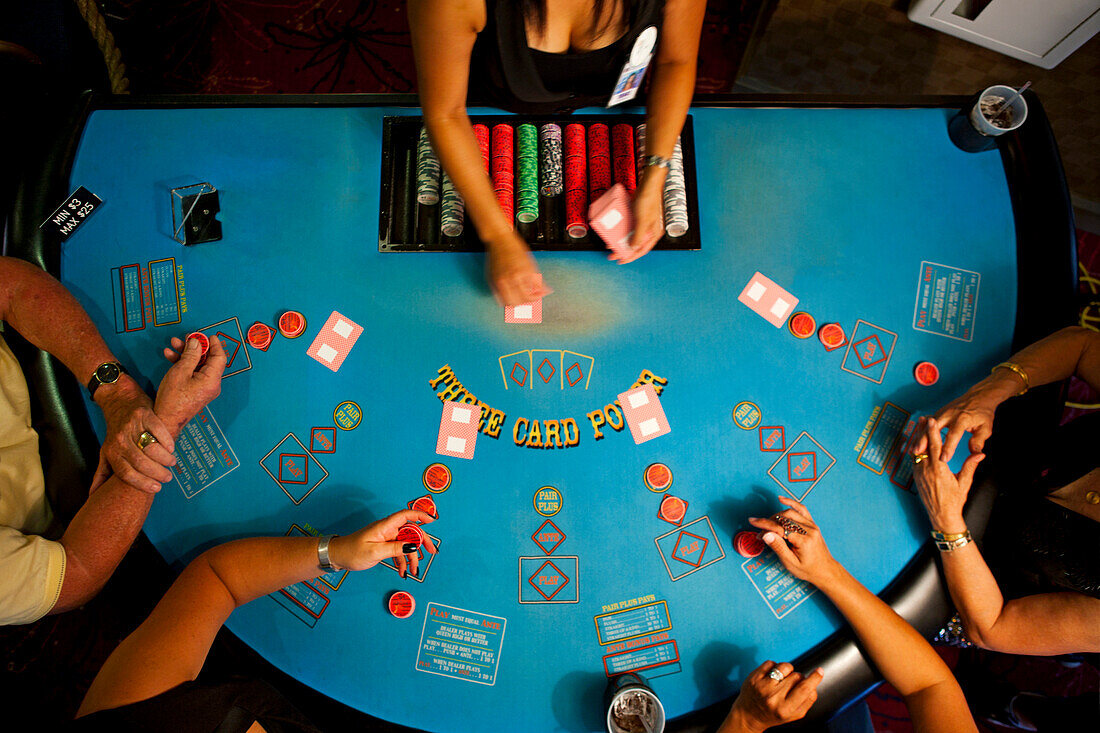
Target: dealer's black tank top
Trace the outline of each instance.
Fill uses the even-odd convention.
[[[543,52],[529,48],[526,36],[525,21],[518,3],[510,0],[486,0],[486,25],[477,37],[472,54],[467,102],[468,106],[495,106],[517,113],[538,115],[570,112],[582,106],[605,106],[639,34],[652,25],[660,32],[664,0],[639,0],[628,20],[628,30],[620,39],[606,47],[587,52],[559,54]]]

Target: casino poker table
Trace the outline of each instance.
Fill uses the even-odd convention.
[[[421,113],[414,100],[394,97],[86,98],[65,122],[38,174],[25,183],[12,248],[52,269],[83,304],[120,360],[145,384],[156,385],[168,367],[160,353],[171,337],[198,331],[224,339],[231,357],[219,396],[180,435],[176,478],[159,493],[143,529],[159,552],[178,568],[215,543],[251,535],[344,534],[429,496],[439,519],[425,526],[439,553],[422,559],[420,577],[404,579],[387,563],[359,573],[333,572],[254,601],[233,613],[227,627],[273,665],[301,682],[376,719],[428,731],[601,730],[603,691],[610,675],[638,670],[657,693],[675,730],[720,720],[745,675],[767,658],[827,668],[813,719],[820,720],[877,680],[824,595],[787,574],[770,551],[744,557],[734,538],[750,517],[775,513],[784,494],[807,504],[836,558],[927,634],[949,615],[904,450],[918,416],[932,413],[1020,346],[1066,323],[1073,283],[1072,216],[1056,147],[1038,98],[1029,93],[1029,121],[988,153],[964,154],[947,137],[947,120],[965,99],[718,98],[690,109],[691,144],[683,147],[691,197],[691,246],[661,248],[627,267],[609,263],[597,239],[535,253],[552,294],[541,303],[541,323],[508,322],[484,283],[484,256],[462,245],[395,247],[388,222],[412,184],[395,185],[387,129]],[[197,206],[221,237],[183,246],[179,222]],[[66,231],[46,225],[71,194],[88,207]],[[389,614],[386,600],[398,589],[411,593],[416,607],[407,619]],[[276,330],[285,311],[301,313],[305,333],[290,339]],[[636,110],[581,110],[587,121],[637,118]],[[795,336],[787,320],[796,311],[813,317],[807,339]],[[924,387],[913,376],[920,361],[938,366],[938,382]],[[813,330],[838,323],[844,343],[828,348]],[[272,331],[264,349],[249,344],[249,329]],[[404,236],[413,243],[423,233],[416,218]],[[102,437],[98,410],[87,417]],[[87,401],[68,408],[84,419]]]

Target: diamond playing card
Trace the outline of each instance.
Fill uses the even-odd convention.
[[[505,323],[520,323],[537,324],[542,322],[542,298],[533,301],[515,306],[505,306]],[[538,286],[541,287],[542,283],[541,275],[537,275],[538,281]]]
[[[617,395],[623,415],[636,444],[642,443],[670,432],[670,426],[655,390],[651,384],[646,384]]]
[[[458,458],[473,459],[476,439],[482,409],[476,405],[448,401],[444,402],[436,449],[436,454]]]
[[[759,272],[756,271],[737,299],[777,328],[782,327],[800,300]]]
[[[596,231],[611,251],[616,255],[623,256],[631,253],[629,242],[634,226],[630,195],[621,183],[617,183],[589,206],[589,219],[592,229]]]
[[[365,329],[334,310],[307,351],[308,355],[333,371],[337,372],[358,338]]]

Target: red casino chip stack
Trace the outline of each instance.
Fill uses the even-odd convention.
[[[662,520],[678,525],[683,521],[687,509],[688,503],[678,497],[666,494],[662,499],[657,516]]]
[[[296,338],[302,335],[306,329],[306,321],[304,317],[300,312],[291,310],[283,313],[280,317],[278,323],[280,333],[285,337],[290,338]]]
[[[765,549],[766,545],[756,532],[744,531],[739,531],[733,538],[734,549],[740,555],[747,558],[751,558],[759,556]]]
[[[818,332],[819,339],[827,351],[831,351],[847,344],[847,340],[842,327],[836,323],[827,323],[822,325]]]
[[[434,518],[438,518],[437,509],[435,502],[430,496],[422,496],[408,503],[408,508],[419,511],[422,511],[430,515]]]
[[[595,201],[611,187],[611,155],[609,129],[605,123],[593,123],[588,127],[587,136],[588,153],[589,201]]]
[[[490,169],[490,133],[488,127],[483,124],[474,124],[473,129],[474,135],[479,147],[485,172],[489,175]]]
[[[423,544],[424,538],[423,532],[418,525],[411,523],[407,523],[398,530],[395,540],[403,543],[414,544],[418,547]]]
[[[248,344],[252,347],[261,351],[266,351],[270,346],[272,342],[274,334],[274,330],[267,325],[261,322],[255,322],[249,328],[246,336]]]
[[[409,618],[415,612],[415,601],[412,595],[405,591],[396,591],[388,598],[388,611],[395,617],[399,619]]]
[[[816,321],[811,315],[805,312],[797,312],[792,315],[788,321],[788,328],[793,335],[800,339],[805,339],[815,334],[816,329]]]
[[[185,342],[186,341],[194,340],[198,342],[201,350],[199,362],[201,364],[205,362],[210,345],[208,337],[204,334],[200,332],[194,332],[187,335]]]
[[[628,123],[618,123],[612,127],[612,148],[614,164],[614,177],[616,182],[622,183],[629,193],[633,194],[636,188],[635,158],[634,147],[634,128]]]
[[[587,202],[586,137],[585,127],[578,123],[572,123],[565,126],[564,143],[564,184],[566,199],[566,229],[569,236],[575,238],[583,238],[587,233],[588,229],[586,221]]]
[[[497,201],[509,221],[514,224],[514,131],[511,125],[505,124],[497,124],[492,129],[492,147],[491,174],[492,182]]]
[[[914,375],[917,382],[923,386],[930,386],[935,384],[939,378],[939,370],[937,366],[931,362],[924,361],[917,364],[914,371]]]
[[[662,463],[653,463],[646,468],[643,475],[643,481],[647,488],[655,492],[663,492],[670,488],[673,482],[673,475],[668,466]]]
[[[450,470],[444,464],[438,463],[433,463],[428,466],[423,473],[422,478],[422,482],[426,489],[434,493],[440,493],[449,488],[452,479]]]

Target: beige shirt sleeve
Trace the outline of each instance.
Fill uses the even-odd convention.
[[[65,571],[65,552],[62,544],[34,535],[26,535],[10,527],[0,526],[0,625],[25,624],[38,620],[50,612],[59,598]]]

